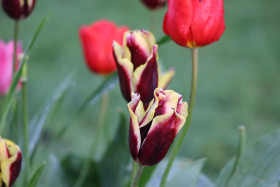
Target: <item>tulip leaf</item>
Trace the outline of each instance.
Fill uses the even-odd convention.
[[[98,86],[98,88],[94,90],[90,96],[85,100],[80,108],[80,110],[83,110],[87,105],[91,105],[97,101],[101,98],[103,94],[109,91],[114,88],[115,85],[118,79],[118,73],[116,72],[114,72],[104,79],[102,83]]]
[[[19,81],[22,74],[23,69],[27,60],[27,56],[29,55],[32,48],[34,44],[38,37],[38,36],[46,22],[48,18],[46,16],[40,23],[32,37],[31,41],[30,41],[28,46],[20,63],[20,65],[16,73],[13,77],[11,85],[7,96],[4,102],[4,106],[3,111],[1,118],[0,125],[0,135],[3,132],[5,123],[8,113],[9,110],[11,106],[12,100],[14,94]]]
[[[104,155],[99,167],[100,169],[102,181],[102,186],[124,186],[129,182],[130,176],[130,172],[129,172],[125,169],[128,165],[130,160],[130,155],[128,146],[127,135],[127,131],[128,123],[126,119],[126,117],[122,111],[120,114],[120,120],[118,130],[117,130],[114,138],[111,142],[107,148],[107,150]]]
[[[171,41],[171,37],[167,35],[164,36],[158,40],[157,39],[157,43],[159,46],[170,41]]]
[[[271,134],[264,137],[256,143],[243,152],[238,166],[235,173],[231,179],[229,183],[228,187],[242,186],[243,187],[272,187],[278,184],[280,180],[280,128],[277,131]],[[229,161],[229,162],[222,170],[216,182],[216,187],[224,187],[232,169],[233,168],[234,158]]]
[[[43,171],[46,165],[46,164],[45,160],[37,169],[32,176],[29,182],[28,183],[28,187],[34,187],[36,186],[38,182],[41,177]]]
[[[169,187],[175,186],[192,187],[211,187],[213,186],[212,182],[203,175],[201,174],[201,170],[206,159],[205,158],[194,161],[191,161],[187,159],[181,158],[177,158],[174,163],[171,169],[168,177],[166,186]],[[154,171],[152,175],[146,184],[140,182],[141,186],[153,187],[154,186],[159,186],[165,168],[168,160],[165,159],[159,163]]]
[[[29,155],[33,158],[40,141],[39,141],[44,129],[47,119],[50,114],[51,111],[55,109],[60,105],[66,94],[68,92],[72,85],[72,74],[71,74],[64,80],[52,96],[52,97],[48,99],[41,110],[35,115],[33,117],[30,122],[29,135],[30,139],[29,150]]]

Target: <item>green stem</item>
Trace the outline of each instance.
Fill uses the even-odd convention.
[[[131,181],[130,185],[132,186],[134,178],[135,178],[137,170],[138,165],[133,159],[133,164],[131,176],[131,180],[129,181]]]
[[[28,123],[28,117],[27,100],[27,93],[26,89],[27,83],[27,64],[25,64],[23,68],[21,79],[22,84],[22,88],[21,92],[22,96],[22,106],[23,122],[24,146],[24,157],[26,168],[26,182],[30,181],[29,180],[30,168],[30,164],[28,152],[29,148]]]
[[[189,104],[188,116],[186,120],[186,124],[184,126],[181,133],[178,138],[178,139],[175,143],[172,149],[173,149],[166,168],[165,169],[160,186],[163,187],[165,186],[169,172],[172,166],[176,156],[183,141],[187,133],[191,122],[192,116],[193,111],[195,102],[197,86],[198,68],[198,48],[194,48],[190,51],[192,51],[192,81],[190,97]]]
[[[101,108],[98,122],[97,127],[95,133],[96,131],[95,137],[94,135],[91,143],[90,148],[88,155],[83,164],[82,167],[80,174],[78,177],[78,178],[73,186],[74,187],[82,187],[82,186],[87,175],[90,167],[90,163],[92,156],[94,152],[94,147],[95,149],[96,145],[97,142],[95,138],[100,129],[103,127],[104,122],[107,112],[109,98],[109,94],[108,93],[104,93],[102,96],[101,104]]]
[[[158,11],[156,10],[152,11],[151,10],[150,26],[151,32],[155,34],[155,33],[157,29],[157,23]]]
[[[131,184],[131,187],[138,187],[138,184],[144,168],[144,166],[140,165],[140,166],[137,171],[133,180]]]
[[[226,183],[225,187],[227,187],[229,184],[232,178],[235,173],[237,168],[243,151],[245,146],[246,132],[246,130],[244,126],[241,126],[238,128],[240,132],[239,143],[236,157],[233,168],[226,182]]]
[[[17,43],[18,37],[19,25],[19,21],[15,21],[14,30],[14,44],[13,59],[13,76],[16,71],[16,67],[17,55],[16,56],[17,52]]]

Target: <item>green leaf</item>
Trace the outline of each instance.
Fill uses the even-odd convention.
[[[32,38],[28,46],[20,63],[20,65],[15,75],[12,80],[12,84],[11,85],[7,96],[4,103],[3,113],[2,113],[0,125],[0,134],[2,134],[6,120],[8,113],[9,110],[11,106],[12,100],[14,94],[19,81],[22,74],[23,68],[26,62],[27,58],[28,54],[29,55],[32,48],[34,44],[38,37],[38,36],[46,22],[48,18],[46,16],[40,23],[32,37]]]
[[[30,123],[29,134],[30,139],[29,150],[29,156],[30,154],[32,158],[33,157],[39,144],[42,133],[48,117],[51,111],[59,105],[72,85],[72,74],[66,78],[61,84],[55,92],[52,97],[48,99],[44,105],[44,106],[41,111],[38,112],[32,119]]]
[[[171,40],[170,36],[166,35],[164,36],[157,41],[157,43],[159,46],[170,41],[171,41]]]
[[[37,184],[39,180],[46,165],[46,164],[45,160],[37,169],[32,176],[30,181],[28,183],[28,187],[35,187]]]
[[[100,84],[98,88],[94,90],[92,94],[85,100],[80,108],[80,110],[83,110],[87,105],[91,105],[100,99],[103,94],[109,91],[114,88],[115,85],[118,79],[118,73],[116,72],[114,72],[104,79],[102,83]]]
[[[124,186],[128,183],[130,178],[130,174],[126,169],[129,163],[130,159],[130,155],[128,145],[127,131],[126,130],[128,125],[126,119],[126,117],[122,111],[120,114],[120,119],[119,126],[114,138],[108,147],[99,166],[101,174],[102,182],[102,186]]]
[[[241,157],[240,162],[235,173],[232,178],[228,186],[230,187],[234,187],[238,186],[243,187],[267,187],[276,185],[280,180],[280,128],[276,132],[266,136],[260,140],[255,144],[246,150]],[[229,161],[229,162],[222,170],[216,182],[216,187],[225,187],[226,179],[228,178],[233,167],[234,158]]]
[[[183,158],[177,158],[174,163],[171,169],[168,177],[166,186],[169,187],[177,186],[188,187],[195,187],[200,175],[205,159],[200,159],[195,161],[191,161],[187,159]],[[144,186],[150,187],[159,186],[165,168],[167,164],[168,159],[165,159],[159,163],[156,168],[147,184]],[[210,180],[206,181],[211,184],[208,186],[212,186]],[[205,176],[204,178],[201,179],[205,179]]]

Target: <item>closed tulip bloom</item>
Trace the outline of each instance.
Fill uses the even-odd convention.
[[[200,47],[207,45],[219,40],[225,29],[224,14],[223,4],[223,0],[168,0],[168,9],[165,15],[163,28],[165,33],[171,37],[176,43],[182,46],[191,48]]]
[[[89,26],[83,26],[79,29],[79,33],[81,42],[86,63],[88,67],[92,72],[105,75],[113,72],[116,70],[116,66],[114,60],[112,52],[112,43],[114,40],[118,42],[122,45],[123,38],[124,32],[129,29],[125,26],[117,28],[117,26],[112,22],[105,20],[101,20],[96,22]]]
[[[21,169],[21,165],[22,157],[20,148],[16,144],[11,141],[7,139],[4,139],[0,137],[0,170],[1,168],[0,175],[0,186],[4,186],[8,187],[12,185],[15,181],[17,178],[19,174]]]
[[[166,0],[141,0],[144,5],[148,8],[154,10],[162,7],[166,4]]]
[[[7,14],[10,17],[15,20],[25,19],[32,11],[35,5],[36,1],[37,0],[2,0],[2,6],[4,10]]]
[[[13,67],[13,57],[14,43],[13,41],[9,41],[6,45],[4,41],[0,40],[0,95],[4,95],[8,93],[12,81]],[[18,42],[17,47],[17,59],[16,66],[18,66],[19,62],[19,57],[23,52],[20,44]],[[20,84],[19,82],[18,88],[20,88]]]
[[[162,160],[168,152],[169,148],[177,134],[183,126],[185,122],[186,118],[188,114],[188,107],[187,103],[182,101],[182,95],[179,94],[171,90],[164,90],[157,88],[154,92],[154,98],[151,102],[147,110],[144,110],[143,104],[140,98],[140,94],[132,93],[132,101],[128,104],[128,108],[130,115],[129,138],[129,142],[130,152],[134,160],[142,165],[147,166],[151,166],[156,164]]]
[[[117,66],[118,71],[121,90],[124,97],[128,102],[131,101],[131,92],[135,92],[140,93],[142,102],[146,105],[153,99],[153,93],[156,88],[166,88],[168,84],[174,75],[174,70],[172,69],[164,74],[160,74],[159,70],[158,59],[158,55],[157,53],[158,47],[155,43],[155,39],[152,33],[147,31],[141,30],[134,31],[129,31],[125,33],[124,37],[123,48],[116,42],[113,43],[113,50],[114,56]]]

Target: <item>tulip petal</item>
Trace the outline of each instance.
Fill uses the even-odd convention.
[[[135,112],[137,108],[138,103],[141,102],[139,94],[135,94],[130,103],[127,104],[130,115],[130,119],[129,134],[129,146],[131,155],[136,162],[137,160],[137,156],[140,148],[141,142],[141,137],[139,125],[137,117],[135,114]]]
[[[160,72],[159,76],[159,79],[158,88],[165,89],[166,89],[171,80],[174,76],[175,75],[175,71],[172,67],[169,71],[162,74]]]
[[[172,112],[159,116],[155,117],[153,121],[145,140],[143,142],[140,150],[138,156],[139,161],[142,165],[146,165],[151,166],[156,164],[162,160],[165,156],[167,154],[168,150],[174,139],[179,131],[178,128],[180,128],[183,126],[181,125],[185,123],[185,118],[179,115],[173,110]]]
[[[124,58],[122,58],[123,50],[121,46],[116,42],[114,40],[113,45],[113,52],[118,71],[121,91],[125,99],[129,102],[131,99],[131,92],[135,91],[134,90],[132,86],[132,79],[133,69],[133,65],[128,59]]]
[[[158,66],[157,59],[158,61],[157,50],[157,45],[155,45],[152,50],[152,54],[151,55],[148,59],[146,63],[138,67],[133,74],[133,83],[135,86],[135,90],[140,93],[141,97],[142,102],[143,100],[144,105],[146,105],[151,101],[153,97],[153,93],[155,89],[158,85]]]

